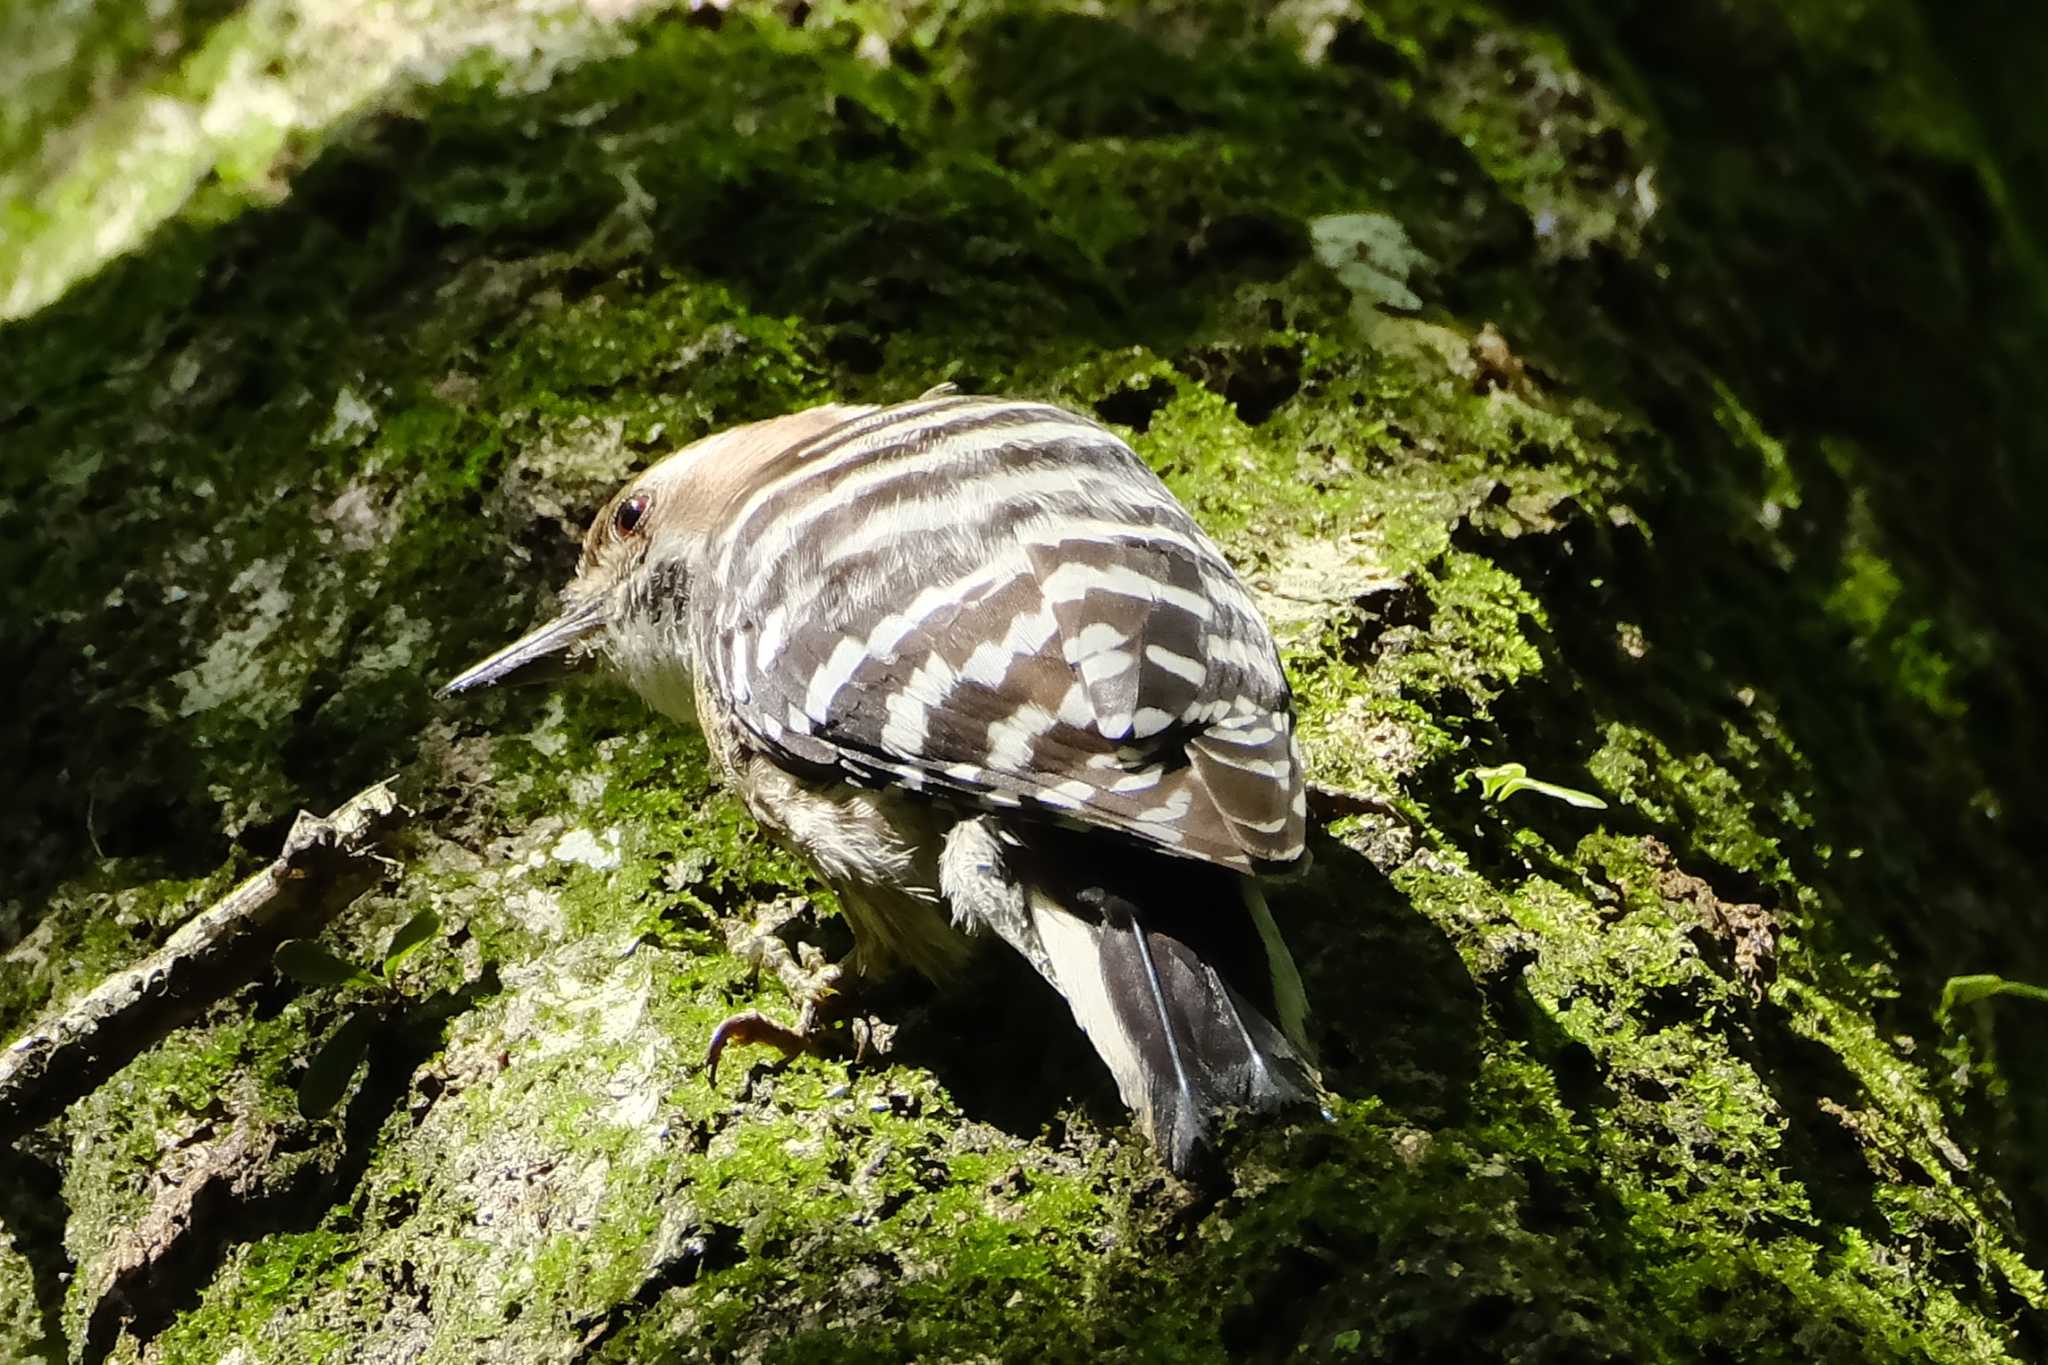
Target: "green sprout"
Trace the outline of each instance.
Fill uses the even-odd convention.
[[[1496,804],[1517,793],[1526,790],[1585,809],[1607,809],[1608,802],[1591,793],[1530,777],[1524,765],[1512,762],[1492,767],[1478,767],[1468,770],[1457,778],[1457,785],[1461,786],[1469,779],[1476,779],[1480,785],[1482,799]]]
[[[1989,973],[1950,977],[1945,984],[1936,1017],[1946,1020],[1957,1007],[1978,1002],[2000,995],[2010,995],[2048,1004],[2048,988],[2011,980]]]
[[[379,1025],[406,997],[396,989],[395,980],[400,968],[437,936],[442,923],[438,912],[428,908],[413,916],[392,935],[380,960],[369,968],[349,961],[310,939],[292,939],[278,945],[272,962],[284,975],[308,987],[366,987],[376,996],[342,1023],[313,1056],[297,1090],[300,1114],[311,1121],[323,1118],[338,1104],[351,1079],[368,1054]]]

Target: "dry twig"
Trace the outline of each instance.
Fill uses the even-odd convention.
[[[0,1142],[9,1142],[42,1123],[93,1088],[193,1010],[247,978],[227,968],[252,947],[279,937],[274,928],[292,912],[304,910],[321,917],[360,895],[381,874],[382,864],[368,848],[373,836],[401,809],[388,781],[364,790],[324,819],[301,811],[276,859],[174,932],[161,948],[44,1017],[0,1052]]]

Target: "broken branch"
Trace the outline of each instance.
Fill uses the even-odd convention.
[[[270,931],[291,912],[305,910],[323,918],[365,891],[381,869],[368,844],[401,807],[388,781],[370,787],[324,818],[301,811],[276,859],[176,930],[159,949],[44,1017],[0,1052],[0,1142],[9,1142],[40,1125],[108,1077],[192,1011],[246,979],[227,968],[249,948],[279,935]]]

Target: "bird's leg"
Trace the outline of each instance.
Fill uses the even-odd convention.
[[[721,1055],[730,1045],[757,1043],[777,1047],[785,1058],[819,1048],[847,999],[838,987],[845,974],[842,964],[825,962],[823,953],[812,943],[799,943],[794,954],[776,932],[792,917],[787,903],[779,903],[754,922],[728,928],[728,949],[760,970],[772,972],[801,1007],[795,1027],[783,1025],[754,1010],[743,1011],[722,1021],[711,1037],[705,1061],[707,1077],[714,1084]]]

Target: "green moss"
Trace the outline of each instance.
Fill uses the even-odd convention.
[[[319,1292],[343,1289],[360,1257],[349,1234],[338,1231],[323,1230],[267,1237],[238,1248],[195,1312],[185,1316],[154,1343],[152,1358],[177,1365],[218,1360],[232,1349],[265,1339],[280,1308]],[[346,1358],[352,1338],[341,1330],[314,1330],[294,1333],[287,1354],[276,1358],[312,1364]]]
[[[25,1358],[54,1354],[55,1344],[47,1341],[36,1311],[37,1300],[33,1266],[15,1245],[15,1236],[0,1234],[0,1340]]]
[[[0,959],[0,1038],[11,1037],[26,1027],[46,1008],[91,988],[113,970],[129,965],[156,947],[185,920],[227,891],[240,870],[233,862],[204,877],[152,880],[146,865],[110,859],[90,876],[57,889],[41,908],[35,931]]]
[[[1776,840],[1759,829],[1742,782],[1706,754],[1676,755],[1655,738],[1617,724],[1607,729],[1602,746],[1587,763],[1605,792],[1657,823],[1683,826],[1691,843],[1722,866],[1772,881],[1789,882],[1792,878]]]
[[[296,1107],[287,1072],[303,1041],[303,1024],[294,1013],[267,1020],[219,1016],[199,1028],[183,1030],[143,1053],[69,1111],[61,1122],[69,1143],[63,1192],[70,1211],[65,1240],[81,1271],[71,1283],[66,1324],[79,1338],[96,1305],[93,1298],[124,1258],[142,1249],[130,1243],[160,1200],[178,1197],[161,1173],[178,1171],[172,1180],[189,1179],[210,1151],[249,1135],[260,1146],[260,1134],[293,1121]],[[310,1154],[285,1148],[274,1156],[264,1177],[281,1188]]]

